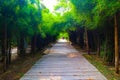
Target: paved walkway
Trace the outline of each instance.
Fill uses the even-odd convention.
[[[83,57],[81,53],[80,53],[72,47],[69,43],[59,42],[54,45],[53,46],[50,50],[49,54],[46,55],[41,59],[26,73],[20,80],[107,80],[98,70]]]

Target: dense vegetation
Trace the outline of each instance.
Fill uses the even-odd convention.
[[[119,47],[118,42],[120,42],[119,39],[120,29],[118,29],[120,25],[120,1],[118,0],[58,0],[57,4],[54,8],[54,12],[52,12],[43,4],[42,3],[43,0],[0,0],[0,49],[2,54],[0,55],[1,57],[1,61],[3,64],[4,71],[6,70],[8,65],[10,64],[11,58],[11,48],[17,46],[18,48],[18,53],[21,57],[25,56],[25,49],[27,48],[26,45],[31,45],[31,53],[35,53],[40,50],[45,46],[52,42],[54,42],[58,37],[62,37],[61,34],[63,33],[66,38],[68,38],[67,33],[69,36],[69,38],[73,45],[74,44],[79,44],[80,48],[88,51],[88,54],[90,54],[90,51],[96,51],[98,56],[103,58],[106,61],[111,64],[115,63],[116,73],[119,73]]]
[[[115,61],[116,74],[117,73],[119,73],[119,47],[118,43],[119,41],[118,37],[119,37],[118,33],[120,30],[120,29],[118,29],[120,17],[120,1],[116,0],[111,0],[113,1],[107,0],[95,0],[97,1],[91,0],[71,0],[71,2],[75,5],[76,13],[78,13],[79,19],[80,17],[80,22],[78,22],[82,24],[78,25],[85,28],[83,29],[76,29],[77,33],[76,34],[79,34],[80,32],[80,36],[79,37],[83,37],[83,33],[82,35],[81,32],[85,32],[86,39],[86,45],[88,52],[88,54],[90,54],[90,50],[94,50],[97,51],[97,55],[101,57],[106,61],[111,64],[112,63],[113,65]],[[80,42],[85,42],[82,40],[80,40],[84,38],[79,38],[78,40],[78,44]],[[76,38],[76,41],[77,39],[78,35]],[[84,44],[80,45],[83,46],[83,45]],[[76,33],[72,33],[74,34]]]

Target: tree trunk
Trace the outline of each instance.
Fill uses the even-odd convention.
[[[86,40],[86,49],[88,53],[89,55],[90,53],[89,47],[88,36],[88,32],[86,28],[85,29]]]
[[[98,34],[97,37],[97,56],[100,56],[100,39]]]
[[[23,56],[25,53],[25,48],[24,45],[25,47],[24,41],[25,43],[24,38],[24,36],[22,34],[20,37],[20,54]]]
[[[117,19],[117,15],[115,15],[114,18],[115,25],[114,26],[115,38],[115,72],[118,73],[119,73],[119,51],[118,38],[118,32]]]
[[[6,23],[3,30],[3,34],[2,45],[2,57],[3,67],[4,73],[6,71],[7,67],[7,28]]]
[[[6,48],[8,48],[7,55],[7,64],[9,65],[11,62],[11,43],[9,38],[7,45],[8,43],[8,47]]]
[[[25,34],[21,33],[19,38],[18,41],[18,55],[20,56],[24,56],[25,54],[25,46],[24,48],[25,44],[23,43],[25,43],[24,39],[24,35]]]
[[[37,37],[36,32],[35,34],[32,38],[31,45],[31,53],[35,53],[36,51],[36,39]]]

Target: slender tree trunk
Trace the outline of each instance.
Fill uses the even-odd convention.
[[[25,46],[24,42],[25,43],[24,39],[24,35],[21,34],[20,37],[20,54],[21,56],[25,55],[25,49],[24,44]]]
[[[114,26],[115,38],[115,72],[118,73],[119,73],[119,51],[118,38],[118,32],[117,19],[117,15],[115,15],[114,18],[115,25]]]
[[[25,54],[25,52],[24,42],[24,38],[25,38],[23,33],[21,32],[19,37],[18,40],[18,55],[20,56],[24,56]]]
[[[100,56],[100,39],[98,34],[97,36],[97,44],[98,42],[97,47],[97,56]]]
[[[7,28],[6,23],[3,30],[3,34],[2,45],[2,55],[3,67],[4,73],[7,69]]]
[[[7,44],[6,48],[7,46],[6,52],[7,50],[6,55],[6,63],[7,67],[9,64],[9,41],[7,37]]]
[[[31,45],[31,53],[35,53],[36,51],[36,41],[37,37],[36,32],[35,34],[32,38]]]
[[[11,62],[11,43],[9,38],[8,43],[8,57],[7,55],[8,62],[8,66]]]
[[[17,53],[19,56],[20,52],[20,39],[21,38],[17,37]]]
[[[88,53],[89,55],[90,53],[89,47],[88,36],[88,32],[86,28],[85,28],[86,40],[86,49]]]

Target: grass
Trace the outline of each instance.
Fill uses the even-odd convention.
[[[42,56],[41,52],[34,54],[29,54],[22,58],[18,57],[16,60],[12,61],[12,62],[8,69],[5,73],[1,72],[3,71],[1,68],[0,73],[0,80],[19,80],[20,78],[21,77],[34,65],[36,61],[40,59]]]
[[[116,74],[115,71],[114,66],[110,66],[109,64],[109,66],[105,64],[105,62],[100,58],[95,55],[92,55],[84,54],[84,57],[92,64],[104,75],[105,75],[108,80],[120,80],[120,74]]]
[[[78,51],[83,52],[83,56],[92,64],[105,76],[108,80],[120,80],[120,74],[117,74],[116,75],[114,66],[110,65],[107,65],[105,61],[97,56],[98,55],[93,54],[89,55],[85,53],[88,53],[86,52],[85,51],[80,49],[79,46],[75,45],[74,46]]]

